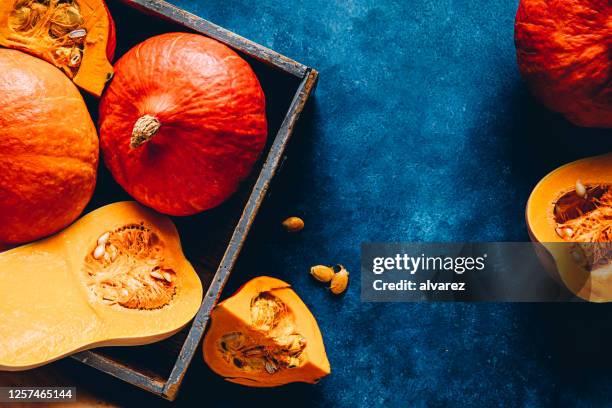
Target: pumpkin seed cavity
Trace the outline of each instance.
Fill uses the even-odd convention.
[[[241,370],[247,372],[267,373],[273,375],[283,370],[298,367],[303,363],[304,357],[303,353],[306,346],[306,340],[301,334],[296,332],[294,317],[284,302],[269,292],[263,292],[252,298],[250,306],[251,320],[249,334],[239,331],[231,332],[224,335],[217,342],[219,352],[228,363]]]
[[[88,31],[83,27],[84,21],[78,3],[73,0],[17,0],[9,19],[9,24],[16,36],[15,40],[16,44],[27,45],[27,48],[38,52],[58,66],[71,78],[76,74],[82,61],[85,39]]]
[[[157,234],[142,224],[131,224],[100,235],[85,260],[85,268],[87,284],[94,297],[99,301],[109,305],[115,305],[131,309],[158,309],[170,303],[176,291],[176,272],[163,260],[164,245]]]
[[[564,241],[577,243],[571,249],[573,258],[585,268],[590,271],[612,263],[612,186],[604,185],[594,185],[586,186],[577,180],[576,189],[565,194],[558,199],[554,207],[554,214],[557,225],[556,232]]]

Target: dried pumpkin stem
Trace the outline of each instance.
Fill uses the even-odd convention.
[[[131,148],[136,148],[142,145],[150,140],[158,131],[161,126],[161,122],[155,117],[151,115],[146,114],[139,118],[134,125],[130,145]]]

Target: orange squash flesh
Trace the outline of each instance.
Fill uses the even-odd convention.
[[[574,294],[586,300],[594,302],[605,302],[612,301],[612,264],[608,263],[592,268],[577,259],[576,250],[582,247],[587,251],[594,249],[607,251],[607,247],[603,239],[586,240],[583,236],[571,236],[575,231],[571,229],[567,236],[563,237],[565,225],[554,210],[563,199],[573,199],[577,202],[583,201],[590,205],[579,211],[583,220],[595,210],[601,212],[603,206],[609,206],[607,202],[588,196],[597,189],[607,191],[612,187],[612,153],[580,160],[567,164],[551,172],[536,185],[528,201],[526,209],[526,220],[530,237],[534,242],[541,243],[545,251],[538,252],[546,267]],[[577,180],[587,188],[585,199],[575,196]],[[597,228],[605,231],[607,226],[612,227],[612,220],[599,217]]]
[[[330,373],[330,367],[326,354],[321,334],[315,319],[302,301],[286,282],[270,277],[263,276],[254,279],[242,286],[233,296],[218,304],[211,314],[211,325],[205,337],[203,348],[205,361],[213,371],[231,382],[253,387],[272,387],[294,382],[316,383],[320,379]]]
[[[115,32],[114,23],[103,0],[46,0],[8,0],[0,2],[0,45],[9,48],[18,49],[43,59],[55,65],[71,78],[75,84],[87,92],[100,97],[106,83],[113,76],[113,68],[110,62],[115,50]]]
[[[191,265],[183,256],[177,231],[170,220],[145,208],[134,202],[120,202],[103,207],[85,216],[65,230],[50,238],[0,253],[0,370],[12,371],[30,369],[53,361],[78,351],[99,346],[140,345],[159,341],[177,332],[191,320],[199,308],[202,297],[202,287],[198,277]],[[96,258],[96,248],[103,246],[104,255]]]

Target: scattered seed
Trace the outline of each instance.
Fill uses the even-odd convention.
[[[149,274],[154,278],[162,280],[165,278],[159,273],[154,271]]]
[[[164,279],[168,282],[172,282],[172,277],[170,273],[166,272],[164,272],[163,275]]]
[[[291,232],[296,232],[301,231],[304,227],[304,222],[301,218],[292,216],[286,219],[282,222],[282,224],[286,231]]]
[[[103,234],[98,238],[97,243],[99,246],[102,245],[106,245],[110,237],[110,232],[107,232]]]
[[[341,265],[337,265],[340,269],[339,272],[335,273],[332,279],[331,278],[330,288],[332,292],[337,295],[343,293],[346,289],[348,285],[349,277],[349,272]]]
[[[100,259],[104,256],[105,252],[105,247],[102,245],[100,245],[96,247],[93,253],[93,257],[96,259]]]
[[[124,288],[124,289],[121,290],[121,295],[125,297],[129,296],[129,292],[128,290]]]
[[[104,255],[104,259],[106,262],[110,262],[111,260],[110,254],[107,252],[105,252]]]
[[[330,267],[323,265],[317,265],[310,268],[310,274],[317,280],[325,283],[331,281],[334,275],[334,270]]]

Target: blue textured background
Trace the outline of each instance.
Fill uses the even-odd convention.
[[[497,0],[350,0],[338,1],[234,0],[172,0],[177,5],[317,69],[322,73],[316,95],[295,137],[289,161],[258,218],[225,295],[254,275],[269,274],[290,282],[315,314],[323,333],[333,373],[316,386],[293,385],[277,389],[249,389],[227,383],[210,373],[198,357],[188,374],[178,403],[202,406],[417,406],[602,406],[612,402],[612,320],[608,317],[609,307],[584,304],[558,305],[464,304],[363,304],[359,298],[359,247],[363,241],[525,241],[524,204],[534,184],[550,170],[570,160],[612,150],[609,132],[576,128],[533,101],[517,73],[513,42],[513,22],[517,1]],[[320,263],[344,263],[353,274],[352,284],[344,297],[335,298],[309,277],[308,267]],[[108,393],[127,404],[161,402],[126,385],[112,384],[121,391]],[[297,214],[306,220],[306,230],[289,237],[276,227],[285,216]],[[111,380],[99,375],[101,390]]]
[[[316,386],[297,385],[273,390],[254,390],[224,383],[196,365],[188,377],[182,400],[197,400],[194,390],[205,385],[206,398],[212,406],[247,405],[330,406],[517,406],[602,405],[612,403],[612,320],[607,306],[575,305],[418,304],[370,304],[359,301],[359,246],[366,241],[527,241],[523,209],[533,185],[552,168],[575,159],[612,150],[609,132],[579,129],[534,103],[516,69],[513,40],[513,20],[518,1],[500,0],[414,0],[288,1],[282,0],[206,1],[172,0],[177,5],[321,71],[314,105],[305,117],[286,168],[256,224],[236,273],[232,275],[226,294],[251,277],[265,272],[289,281],[316,315],[323,333],[333,373]],[[334,298],[307,275],[308,266],[319,263],[344,263],[353,273],[353,282],[344,298]],[[307,229],[291,239],[271,226],[293,213],[304,217]]]

